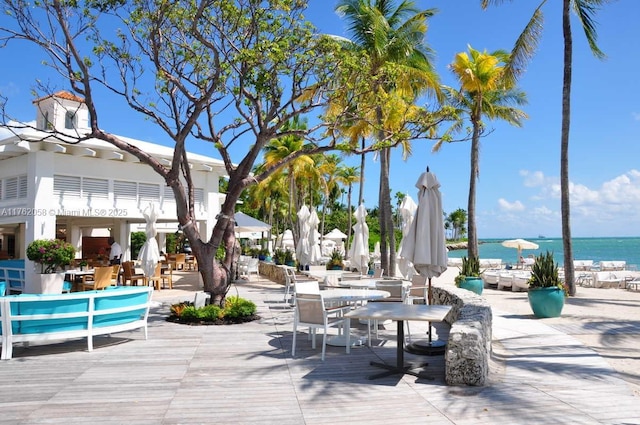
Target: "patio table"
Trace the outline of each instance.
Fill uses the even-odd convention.
[[[338,288],[319,291],[323,294],[324,300],[330,302],[344,302],[354,304],[358,302],[388,298],[390,295],[389,291],[362,289],[355,289]],[[346,346],[347,339],[344,333],[342,334],[328,338],[327,344],[333,346]],[[366,337],[361,338],[351,338],[351,346],[362,346],[366,341]],[[351,332],[348,328],[346,332]]]
[[[388,365],[384,363],[371,361],[370,365],[385,369],[387,371],[370,376],[369,379],[375,379],[395,374],[408,374],[419,377],[429,379],[434,379],[413,370],[427,364],[413,365],[405,365],[404,360],[404,321],[415,320],[434,322],[442,322],[451,309],[451,306],[439,305],[419,305],[399,303],[369,303],[345,314],[345,317],[352,318],[374,320],[393,320],[397,321],[397,340],[396,361],[396,365]]]

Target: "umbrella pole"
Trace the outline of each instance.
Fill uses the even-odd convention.
[[[428,341],[416,341],[406,346],[405,350],[413,354],[430,355],[430,356],[444,354],[446,344],[444,341],[436,340],[432,340],[432,323],[428,322],[429,329],[428,330]],[[427,297],[429,305],[432,305],[432,293],[431,276],[428,279],[428,293]]]

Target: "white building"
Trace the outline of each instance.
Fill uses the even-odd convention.
[[[123,247],[123,259],[130,258],[130,232],[144,229],[143,211],[153,201],[158,212],[159,246],[164,247],[164,234],[178,231],[174,193],[149,166],[140,162],[136,157],[102,141],[94,139],[75,144],[70,144],[46,138],[47,133],[41,130],[52,127],[68,134],[83,133],[88,126],[88,111],[82,99],[68,92],[60,92],[34,101],[37,110],[36,129],[20,129],[20,136],[12,135],[0,137],[0,253],[2,257],[25,258],[25,247],[35,239],[61,237],[73,244],[81,256],[83,236],[112,235]],[[218,182],[226,173],[222,161],[197,154],[188,154],[195,191],[195,217],[202,235],[210,234],[221,205]],[[132,139],[120,137],[169,165],[173,155],[172,148]],[[31,267],[27,266],[25,272],[30,273]]]

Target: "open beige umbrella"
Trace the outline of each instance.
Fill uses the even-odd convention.
[[[521,251],[525,249],[538,249],[539,245],[533,242],[522,239],[512,239],[503,241],[501,245],[505,247],[512,248],[517,248],[517,263],[520,261]]]

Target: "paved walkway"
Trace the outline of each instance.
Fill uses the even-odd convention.
[[[93,353],[86,353],[83,341],[14,349],[15,359],[0,363],[0,424],[73,424],[77,423],[116,424],[391,424],[640,424],[640,401],[633,385],[637,376],[620,374],[591,347],[556,328],[564,323],[531,319],[530,314],[518,312],[523,295],[487,290],[487,297],[494,306],[494,349],[490,384],[484,387],[451,387],[444,385],[442,357],[430,357],[426,371],[436,379],[432,381],[406,376],[369,381],[365,378],[375,371],[368,365],[370,360],[394,361],[395,355],[395,325],[388,326],[374,346],[354,349],[348,357],[340,347],[328,347],[326,362],[321,362],[319,349],[314,351],[304,337],[299,339],[300,351],[290,358],[292,312],[281,303],[282,286],[256,278],[236,285],[229,291],[255,301],[263,320],[242,325],[199,327],[181,326],[164,321],[170,303],[192,298],[196,273],[180,273],[174,289],[155,293],[148,341],[142,340],[138,331],[99,340]],[[414,337],[427,329],[411,322],[411,331]],[[576,318],[572,316],[567,322],[575,329]],[[583,322],[592,323],[592,316],[586,315]],[[420,358],[407,354],[407,361]],[[625,328],[635,333],[638,327]]]

